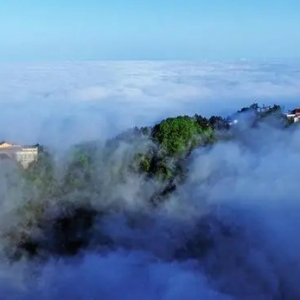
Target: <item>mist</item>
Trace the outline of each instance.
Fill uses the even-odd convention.
[[[38,143],[48,146],[54,156],[56,180],[60,181],[65,174],[72,146],[81,142],[97,141],[100,150],[96,153],[93,182],[82,190],[68,191],[66,196],[46,198],[42,204],[35,189],[28,187],[15,167],[1,160],[0,175],[0,299],[178,299],[298,299],[300,295],[299,281],[300,275],[298,231],[300,207],[298,194],[300,134],[299,127],[284,129],[266,123],[256,128],[233,129],[234,140],[219,142],[210,147],[196,149],[187,160],[187,178],[166,201],[155,207],[150,206],[148,201],[161,187],[161,183],[130,171],[129,166],[134,155],[152,143],[147,140],[120,143],[108,156],[104,147],[106,140],[134,126],[150,126],[167,117],[186,114],[227,115],[253,102],[276,103],[292,108],[299,96],[299,71],[296,65],[241,63],[232,64],[127,62],[123,63],[91,63],[52,65],[5,65],[0,72],[0,106],[2,113],[0,134],[3,140],[24,144]],[[94,211],[92,227],[86,232],[84,223],[76,234],[85,235],[86,245],[75,255],[66,255],[60,244],[59,230],[54,229],[54,221],[74,212],[77,208]],[[24,254],[16,260],[10,260],[10,254],[19,246],[14,243],[13,233],[23,235],[23,229],[41,243],[41,253],[36,259]],[[40,226],[40,214],[44,216],[46,221]],[[38,210],[27,210],[32,206]]]

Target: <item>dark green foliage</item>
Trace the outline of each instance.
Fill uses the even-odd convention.
[[[207,144],[213,141],[213,129],[206,118],[196,115],[193,117],[185,116],[181,116],[174,118],[169,118],[154,126],[151,132],[151,137],[155,145],[149,146],[145,153],[138,153],[134,159],[134,170],[145,174],[151,178],[155,178],[162,182],[165,182],[165,186],[172,186],[172,189],[166,188],[166,190],[171,191],[176,186],[172,183],[176,179],[178,182],[184,178],[183,171],[181,164],[181,159],[186,157],[198,146]],[[146,133],[150,133],[148,129]]]
[[[239,109],[238,113],[251,112],[255,113],[257,116],[262,117],[268,116],[271,115],[278,114],[278,115],[283,113],[283,108],[279,105],[275,104],[272,106],[267,106],[263,105],[261,108],[257,103],[253,103],[248,107],[243,107],[240,111]]]
[[[210,127],[209,120],[206,118],[200,115],[195,114],[194,118],[195,118],[197,123],[199,126],[200,127],[204,129],[208,129]]]
[[[283,112],[283,109],[278,105],[272,105],[274,106],[265,107],[261,108],[261,109],[258,114],[261,117],[266,117],[271,115],[276,116],[281,116]]]
[[[222,139],[223,141],[235,138],[227,120],[219,116],[212,116],[208,119],[197,114],[192,117],[186,116],[165,119],[153,127],[134,128],[122,133],[102,146],[95,142],[78,144],[70,150],[61,181],[57,182],[53,158],[49,152],[41,147],[39,159],[22,172],[28,187],[39,192],[33,196],[41,199],[26,202],[23,208],[25,216],[29,212],[35,216],[34,220],[28,218],[26,228],[11,238],[17,240],[16,257],[21,257],[26,253],[31,256],[37,256],[40,250],[67,255],[75,254],[82,249],[89,246],[89,236],[90,230],[102,215],[102,211],[84,203],[91,203],[91,197],[96,195],[97,202],[103,201],[102,190],[109,185],[114,187],[127,179],[132,175],[142,174],[145,185],[154,182],[158,187],[147,199],[150,208],[154,208],[175,192],[177,188],[187,177],[187,158],[196,148],[210,145]],[[209,219],[198,225],[196,235],[186,243],[185,248],[178,250],[177,255],[183,258],[186,256],[198,258],[207,255],[217,242],[211,235],[211,224],[219,230],[220,236],[229,242],[234,232],[228,232],[226,224],[219,224],[218,220]],[[279,105],[262,109],[255,103],[248,107],[244,107],[237,113],[252,112],[255,117],[255,123],[264,122],[273,117],[277,120],[281,118],[287,122]],[[81,207],[68,207],[67,213],[62,213],[47,219],[47,207],[45,199],[59,199],[56,205],[64,206],[69,199],[73,200],[74,194],[80,199]],[[53,240],[51,247],[28,234],[30,228],[38,224],[47,234],[50,233]],[[107,245],[112,243],[104,234],[100,242]],[[108,185],[100,185],[108,176]],[[120,155],[119,149],[126,152],[124,156]],[[114,160],[119,158],[118,163]]]
[[[147,154],[139,153],[135,155],[133,165],[134,163],[134,170],[138,172],[145,173],[150,173],[151,169],[152,159],[153,161],[153,156],[152,156],[149,154]]]
[[[154,152],[145,154],[139,153],[135,156],[134,161],[134,170],[139,173],[146,174],[150,178],[155,178],[161,181],[164,181],[170,179],[175,176],[174,168],[173,167],[174,163],[171,162],[168,157],[162,155],[158,151]]]
[[[97,212],[93,209],[89,208],[78,207],[69,213],[58,217],[53,220],[53,225],[50,229],[53,240],[53,244],[49,250],[57,254],[64,255],[73,255],[77,254],[80,250],[88,246],[90,238],[90,231],[94,223],[97,216]],[[103,236],[101,243],[107,245],[111,242],[107,237]]]
[[[23,172],[25,179],[37,187],[43,196],[47,196],[54,192],[56,180],[55,177],[55,168],[53,158],[47,149],[40,147],[39,150],[39,155],[38,160],[31,163]]]
[[[255,103],[251,104],[251,105],[247,107],[243,107],[242,109],[238,111],[238,113],[242,113],[251,111],[253,112],[257,112],[259,108],[259,105],[256,103]]]
[[[211,127],[217,130],[228,130],[230,127],[228,121],[220,116],[211,116],[208,122]]]
[[[254,103],[248,107],[245,107],[238,111],[237,112],[238,114],[247,113],[251,113],[253,123],[252,125],[253,127],[257,127],[262,123],[281,128],[287,127],[291,123],[286,117],[283,112],[283,108],[279,105],[275,104],[272,106],[267,106],[263,105],[262,107],[257,104],[258,103]]]
[[[199,119],[186,116],[180,116],[175,118],[169,118],[154,126],[152,133],[152,136],[155,142],[156,142],[166,151],[167,155],[172,156],[179,156],[190,150],[194,148],[212,134],[212,130],[206,121],[203,125]]]
[[[73,148],[70,153],[71,159],[67,166],[67,168],[64,180],[64,189],[68,189],[83,188],[88,186],[92,178],[94,171],[94,165],[96,158],[98,147],[97,143],[92,142],[88,143],[77,145]]]
[[[174,118],[169,118],[154,126],[151,132],[151,137],[154,145],[148,147],[145,153],[139,153],[135,156],[133,164],[135,171],[146,174],[149,178],[155,178],[162,182],[165,182],[165,186],[173,186],[173,181],[175,180],[180,181],[183,177],[183,169],[181,166],[181,159],[187,157],[191,152],[194,149],[200,145],[204,145],[212,141],[213,134],[213,130],[207,119],[197,115],[193,117],[185,116],[181,116]],[[149,129],[145,132],[149,135]],[[166,188],[166,190],[174,190],[172,189]],[[140,131],[145,131],[145,129],[141,129]]]
[[[17,248],[10,252],[10,257],[14,260],[18,260],[25,256],[31,258],[33,258],[37,256],[42,257],[46,255],[51,255],[56,254],[66,256],[76,255],[80,251],[88,246],[91,238],[91,230],[97,218],[99,218],[100,213],[93,209],[85,207],[75,207],[72,210],[68,209],[63,213],[57,216],[47,219],[40,220],[40,228],[47,232],[47,240],[41,239],[30,234],[30,231],[22,232],[19,236],[14,238],[18,240]],[[112,246],[113,242],[107,235],[100,233],[97,239],[98,245],[105,247]]]

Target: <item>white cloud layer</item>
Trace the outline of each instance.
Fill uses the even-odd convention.
[[[238,141],[222,144],[195,152],[189,163],[190,172],[186,182],[167,203],[150,216],[143,201],[154,187],[131,174],[121,182],[117,181],[119,171],[130,158],[135,145],[120,147],[109,161],[105,156],[98,163],[96,181],[92,190],[101,190],[97,198],[92,194],[89,205],[96,208],[116,205],[119,212],[100,219],[91,233],[91,249],[71,259],[54,256],[46,262],[21,261],[10,265],[2,254],[10,245],[5,234],[9,230],[32,220],[32,216],[24,215],[22,207],[27,199],[21,192],[23,181],[13,176],[4,168],[0,168],[0,299],[80,299],[84,300],[99,299],[111,300],[120,299],[178,300],[209,299],[299,299],[300,292],[299,285],[300,275],[299,260],[300,244],[297,239],[300,209],[298,191],[300,172],[298,155],[300,147],[299,130],[282,130],[267,128],[246,129]],[[211,114],[228,113],[252,102],[279,103],[288,107],[296,104],[300,94],[300,68],[291,64],[274,64],[246,62],[237,63],[111,62],[107,63],[70,63],[55,65],[2,65],[0,72],[0,137],[18,142],[38,142],[60,147],[83,140],[102,139],[134,125],[148,125],[163,117],[186,113]],[[211,213],[215,214],[217,221],[212,220],[203,230],[210,238],[213,246],[208,255],[194,260],[169,259],[193,234],[194,225]],[[100,232],[108,235],[120,247],[104,253],[92,248],[101,238]],[[54,211],[61,211],[56,201],[64,201],[82,205],[86,199],[75,193],[68,199],[51,199]],[[128,225],[128,215],[134,212],[142,214],[141,227],[135,228]],[[224,233],[218,221],[230,226],[232,238]],[[47,243],[51,243],[49,236],[45,236]]]
[[[227,114],[244,105],[254,102],[272,103],[277,102],[287,106],[293,105],[300,96],[300,73],[298,65],[278,63],[261,63],[249,62],[227,63],[162,62],[161,62],[84,62],[80,63],[40,64],[0,64],[0,107],[2,114],[0,121],[0,136],[7,139],[22,139],[30,141],[52,139],[56,132],[65,132],[61,139],[70,142],[78,139],[99,137],[99,129],[102,137],[135,125],[148,125],[164,117],[180,114]],[[71,137],[72,132],[77,132],[77,137]],[[14,126],[6,126],[13,122]]]

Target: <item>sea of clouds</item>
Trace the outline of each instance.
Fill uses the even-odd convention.
[[[151,212],[143,201],[151,187],[146,188],[142,177],[129,176],[125,182],[119,183],[103,175],[103,168],[99,170],[99,181],[105,181],[105,197],[87,203],[97,209],[101,201],[116,203],[121,210],[99,221],[91,234],[91,246],[79,255],[69,258],[54,256],[45,262],[38,262],[25,259],[14,263],[7,261],[2,251],[6,246],[4,237],[0,239],[0,299],[133,299],[166,300],[223,299],[300,299],[300,258],[299,226],[300,202],[298,191],[300,172],[300,129],[283,130],[265,126],[258,129],[247,129],[236,133],[239,141],[218,144],[210,149],[198,149],[189,159],[189,175],[186,181],[165,204]],[[132,126],[151,125],[162,118],[181,114],[226,115],[253,102],[269,104],[277,103],[289,108],[295,106],[300,95],[300,66],[291,64],[246,62],[232,63],[138,62],[85,63],[1,65],[0,74],[0,137],[13,142],[46,144],[60,151],[65,151],[71,144],[92,139],[103,140]],[[20,210],[24,196],[17,192],[21,182],[7,176],[7,171],[2,168],[0,172],[0,191],[1,195],[0,230],[4,231],[26,219]],[[102,252],[96,248],[99,231],[108,235],[118,247]],[[128,148],[121,148],[110,165],[100,165],[116,169],[126,160]],[[137,228],[128,226],[127,217],[133,214],[145,216]],[[206,251],[203,236],[209,237],[207,243],[214,246],[205,256],[198,254]],[[228,228],[229,234],[222,230]]]
[[[184,114],[203,114],[207,116],[214,114],[221,114],[226,116],[242,106],[257,102],[266,104],[280,102],[288,108],[296,104],[300,95],[299,86],[300,80],[299,65],[279,63],[257,63],[253,62],[219,63],[169,62],[89,62],[75,63],[32,64],[0,64],[0,107],[2,114],[0,120],[0,135],[3,139],[22,140],[26,142],[53,142],[53,144],[70,143],[83,139],[99,138],[99,131],[104,139],[129,127],[152,124],[165,117]]]

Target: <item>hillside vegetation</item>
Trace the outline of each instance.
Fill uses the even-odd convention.
[[[149,211],[164,203],[171,196],[175,194],[178,187],[185,182],[188,175],[189,160],[194,151],[211,147],[220,141],[227,142],[237,138],[238,127],[231,127],[229,120],[218,116],[213,116],[208,119],[198,114],[191,116],[180,116],[163,120],[152,127],[134,128],[124,132],[103,144],[96,141],[78,144],[71,148],[62,162],[56,162],[47,149],[41,147],[41,153],[38,161],[33,163],[19,175],[24,179],[18,183],[23,196],[23,201],[18,209],[22,216],[14,228],[8,228],[4,234],[9,241],[7,250],[11,258],[18,259],[24,256],[45,256],[55,253],[65,255],[72,255],[90,245],[91,241],[88,233],[99,218],[123,209],[122,198],[122,188],[129,185],[131,190],[126,190],[127,194],[135,192],[136,202],[147,206]],[[254,104],[238,111],[237,116],[253,112],[250,127],[258,127],[260,123],[273,119],[284,128],[291,125],[282,115],[281,106],[275,105],[265,112],[258,113],[258,105]],[[109,237],[100,232],[100,237],[96,243],[102,245],[114,245]],[[128,222],[138,225],[140,216],[130,216]],[[51,244],[40,237],[46,234],[52,237]],[[36,234],[37,227],[40,234]]]

